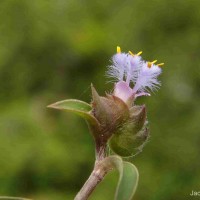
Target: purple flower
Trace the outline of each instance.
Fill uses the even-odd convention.
[[[161,84],[160,83],[157,79],[157,78],[161,73],[162,71],[160,67],[161,66],[165,63],[161,63],[157,65],[155,65],[156,60],[152,62],[147,62],[142,60],[141,56],[140,56],[142,52],[137,53],[139,54],[133,54],[130,50],[129,53],[122,53],[120,47],[117,47],[117,54],[115,54],[112,58],[112,65],[108,67],[108,70],[107,74],[110,78],[111,77],[118,81],[115,85],[113,94],[121,99],[125,102],[129,101],[130,98],[136,99],[139,96],[144,96],[142,95],[150,96],[149,92],[157,90]],[[134,86],[133,88],[129,85],[133,82]]]

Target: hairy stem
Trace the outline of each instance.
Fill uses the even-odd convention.
[[[99,161],[103,160],[106,156],[106,143],[105,142],[101,142],[97,141],[95,142],[96,144],[96,162]]]
[[[106,174],[107,174],[108,170],[105,169],[97,162],[95,165],[94,169],[88,179],[83,186],[77,195],[76,194],[75,200],[87,200],[93,191],[96,187],[103,179]]]
[[[92,172],[88,179],[83,186],[76,196],[74,200],[87,200],[93,191],[99,183],[103,180],[104,176],[108,173],[109,169],[105,168],[104,165],[101,164],[101,162],[106,156],[106,145],[102,145],[102,144],[96,142],[96,159],[93,171]]]

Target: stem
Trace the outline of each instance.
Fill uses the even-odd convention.
[[[95,142],[96,146],[96,162],[102,160],[106,157],[106,143],[97,141]]]
[[[94,165],[94,169],[88,179],[83,186],[79,192],[76,196],[74,200],[87,200],[93,191],[96,187],[103,179],[106,174],[107,174],[108,170],[107,170],[100,165],[99,166],[99,162],[96,162],[95,167]]]
[[[108,173],[109,169],[106,169],[102,164],[101,166],[101,162],[106,156],[106,144],[102,143],[98,143],[96,140],[96,159],[93,171],[92,172],[88,179],[83,186],[76,196],[74,200],[87,200],[93,191],[99,183],[103,180],[104,176]]]

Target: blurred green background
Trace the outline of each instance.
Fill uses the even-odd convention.
[[[113,85],[105,76],[106,67],[110,64],[109,59],[116,51],[116,46],[120,45],[123,51],[131,50],[134,52],[143,51],[143,58],[150,61],[156,59],[160,62],[164,62],[163,73],[160,79],[162,83],[161,89],[150,98],[144,97],[137,101],[138,104],[146,103],[148,110],[148,116],[151,132],[150,142],[146,145],[142,153],[134,158],[134,164],[138,167],[140,174],[139,186],[134,199],[141,200],[185,200],[198,198],[189,196],[192,190],[200,191],[200,64],[200,0],[132,0],[104,0],[98,1],[84,0],[0,0],[0,7],[0,151],[0,195],[21,196],[38,200],[53,200],[72,199],[78,191],[91,172],[94,161],[94,144],[84,121],[75,115],[45,108],[48,104],[68,98],[74,98],[89,102],[91,101],[90,85],[91,81],[102,96],[112,90]],[[107,176],[94,193],[90,200],[112,200],[117,182],[117,172],[113,172]]]

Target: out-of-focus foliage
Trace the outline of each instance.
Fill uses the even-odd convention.
[[[192,190],[199,190],[200,186],[199,156],[200,152],[200,69],[199,65],[200,57],[200,0],[153,0],[149,1],[141,0],[128,0],[122,1],[105,0],[99,1],[83,0],[0,0],[0,9],[0,124],[0,195],[23,196],[39,200],[72,199],[84,182],[92,169],[94,160],[94,148],[92,138],[89,134],[85,123],[79,117],[69,114],[47,109],[46,105],[62,99],[74,98],[89,102],[91,97],[90,88],[91,81],[95,86],[101,95],[112,90],[112,83],[106,83],[105,71],[111,57],[115,52],[116,45],[120,45],[124,51],[131,50],[135,52],[143,50],[143,58],[150,61],[154,59],[164,62],[161,90],[151,97],[144,97],[136,103],[141,104],[146,102],[151,133],[151,137],[143,152],[132,160],[139,170],[140,176],[139,186],[136,195],[136,200],[178,200],[188,200]],[[112,200],[117,182],[117,173],[113,172],[107,176],[94,193],[90,200]]]

